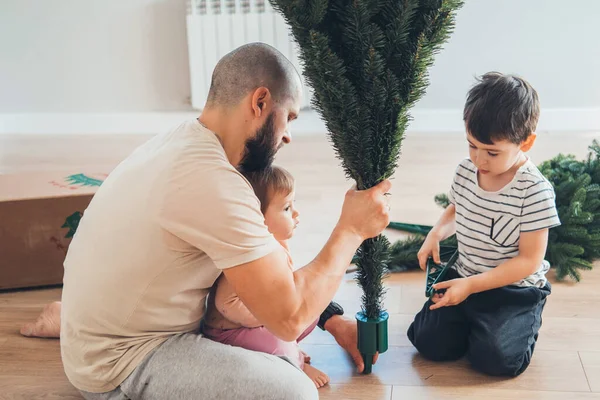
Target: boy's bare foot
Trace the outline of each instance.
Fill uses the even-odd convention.
[[[329,383],[330,379],[325,373],[313,367],[309,364],[305,363],[304,366],[304,371],[307,375],[315,384],[318,389],[324,386]]]
[[[59,338],[60,336],[60,324],[61,302],[52,302],[54,303],[47,304],[35,322],[24,324],[19,332],[24,336],[28,337]]]
[[[310,364],[311,358],[308,354],[301,350],[300,351],[300,352],[304,358],[304,363]]]

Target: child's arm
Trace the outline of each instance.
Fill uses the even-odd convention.
[[[441,241],[445,240],[456,232],[456,220],[455,205],[451,203],[445,210],[434,227],[430,233],[432,233]]]
[[[548,239],[548,232],[550,228],[560,225],[560,221],[556,208],[553,187],[546,180],[530,186],[532,193],[526,192],[522,210],[520,225],[519,254],[515,257],[484,273],[468,277],[451,280],[434,285],[434,289],[447,289],[442,298],[434,299],[435,304],[430,307],[432,309],[459,304],[471,294],[509,285],[528,277],[538,269],[543,261],[546,252]]]
[[[446,306],[451,306],[459,304],[472,294],[489,290],[509,285],[519,281],[527,277],[536,271],[542,262],[546,251],[548,236],[548,229],[542,229],[531,232],[525,232],[521,233],[519,248],[519,254],[513,258],[484,273],[463,278],[459,278],[439,283],[433,286],[435,290],[444,289],[448,289],[442,297],[434,299],[434,304],[429,307],[433,310]]]
[[[262,325],[247,308],[235,292],[231,284],[227,280],[224,275],[218,280],[218,286],[216,290],[215,299],[215,306],[219,313],[228,320],[242,326],[252,328],[262,326]]]
[[[435,262],[439,264],[440,262],[439,249],[439,243],[452,235],[456,232],[456,222],[455,205],[451,203],[445,210],[433,228],[428,235],[417,255],[420,267],[425,270],[428,257],[432,256]]]
[[[537,271],[543,261],[546,252],[548,237],[548,229],[544,229],[536,231],[521,233],[519,247],[519,254],[513,258],[486,272],[466,278],[470,281],[471,293],[476,293],[501,287],[515,283],[529,276]]]
[[[468,278],[471,292],[476,293],[512,284],[518,282],[536,272],[542,263],[547,249],[549,229],[560,224],[560,220],[556,209],[554,189],[549,182],[544,180],[530,186],[526,191],[522,208],[520,224],[519,253],[513,258],[484,273]]]

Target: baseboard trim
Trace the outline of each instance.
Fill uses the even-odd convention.
[[[196,118],[200,113],[192,112],[107,113],[40,113],[0,114],[0,134],[155,134],[167,131],[185,120]],[[600,131],[600,108],[579,108],[577,109],[547,109],[542,111],[537,132]],[[411,113],[412,119],[408,129],[409,132],[434,133],[438,132],[459,133],[464,132],[461,109],[416,109]],[[292,135],[302,136],[324,134],[326,131],[324,123],[315,110],[304,110],[298,120],[292,124]]]

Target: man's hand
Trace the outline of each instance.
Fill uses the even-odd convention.
[[[388,179],[369,189],[360,191],[353,189],[349,190],[346,194],[340,218],[338,223],[338,227],[353,233],[364,240],[377,236],[388,226],[390,221],[389,212],[389,204],[385,194],[391,189],[391,183]]]
[[[328,320],[327,320],[324,326],[327,331],[333,336],[339,345],[349,353],[357,367],[357,372],[362,373],[364,369],[364,363],[357,346],[358,341],[357,324],[355,320],[352,320],[339,315],[335,315]],[[373,358],[373,364],[375,364],[378,358],[378,353]]]
[[[471,281],[467,278],[458,278],[451,280],[442,282],[434,285],[433,288],[437,290],[446,289],[446,292],[442,294],[437,294],[433,296],[432,300],[435,304],[429,307],[431,311],[446,306],[454,306],[464,301],[472,292]]]

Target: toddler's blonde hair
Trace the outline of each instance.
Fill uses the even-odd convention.
[[[275,194],[280,194],[287,195],[293,191],[295,182],[294,178],[288,171],[281,167],[272,165],[262,170],[243,173],[243,174],[253,187],[253,189],[261,204],[261,211],[264,215],[270,202]]]

